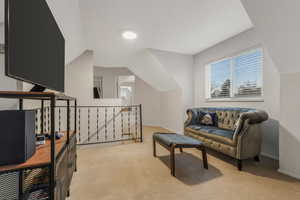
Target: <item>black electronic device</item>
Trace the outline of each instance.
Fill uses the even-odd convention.
[[[36,138],[36,144],[37,146],[42,145],[44,145],[46,143],[46,139],[45,135],[37,135]]]
[[[33,156],[36,150],[35,117],[35,111],[31,110],[22,110],[24,111],[16,110],[11,110],[7,111],[0,111],[0,153],[1,151],[0,158],[0,165],[20,164],[21,163],[26,162],[29,158]]]
[[[46,0],[5,0],[5,72],[7,76],[20,80],[34,84],[35,86],[31,91],[41,92],[46,88],[62,92],[64,92],[65,57],[65,41],[62,33],[48,5]]]

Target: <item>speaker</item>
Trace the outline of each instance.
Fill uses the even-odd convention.
[[[26,162],[29,158],[33,156],[36,150],[35,125],[35,110],[10,110],[8,111],[0,111],[0,165],[5,165],[18,164]]]

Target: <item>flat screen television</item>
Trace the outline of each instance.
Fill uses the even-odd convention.
[[[5,0],[5,72],[7,76],[20,80],[34,84],[36,89],[46,88],[62,92],[64,92],[65,54],[65,40],[47,3],[46,0]]]

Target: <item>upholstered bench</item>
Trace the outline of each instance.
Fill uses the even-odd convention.
[[[196,148],[202,151],[203,163],[205,169],[208,169],[208,165],[206,151],[205,147],[201,141],[192,138],[187,136],[174,133],[154,133],[153,136],[153,156],[156,157],[156,142],[157,142],[169,151],[170,151],[170,163],[171,173],[174,177],[175,175],[175,148],[179,148],[181,152],[183,152],[183,148]]]

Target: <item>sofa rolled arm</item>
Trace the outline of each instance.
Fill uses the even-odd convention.
[[[253,110],[251,111],[245,112],[240,115],[239,122],[235,130],[234,137],[235,142],[238,136],[243,136],[243,132],[252,124],[252,125],[261,123],[267,120],[268,120],[268,115],[265,111],[259,110]]]
[[[184,124],[184,127],[186,127],[190,125],[197,124],[198,115],[198,111],[195,109],[188,109],[186,112],[188,117]]]
[[[261,151],[262,138],[261,129],[258,123],[254,124],[250,124],[250,119],[248,119],[244,122],[244,126],[239,135],[237,135],[237,153],[236,157],[239,159],[245,159],[252,158],[259,155]]]
[[[268,115],[265,111],[261,110],[256,110],[247,112],[241,114],[240,118],[243,122],[247,120],[248,120],[249,125],[250,124],[256,124],[261,123],[267,120],[268,120]]]

